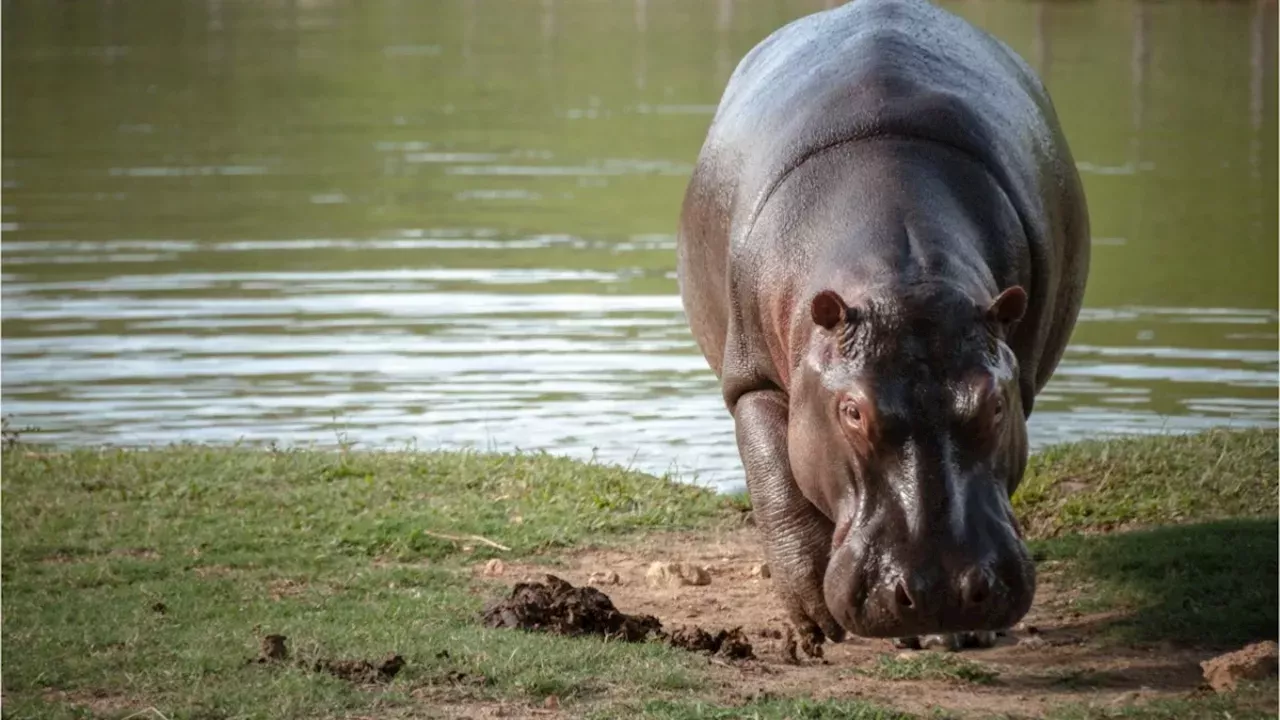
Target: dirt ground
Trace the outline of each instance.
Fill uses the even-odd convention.
[[[1036,602],[1022,624],[991,648],[963,650],[962,656],[1000,674],[994,684],[980,685],[938,680],[879,680],[858,671],[873,666],[881,654],[898,654],[888,640],[854,638],[839,644],[826,644],[823,659],[800,657],[799,664],[789,661],[777,630],[784,627],[785,615],[772,590],[772,581],[753,575],[752,568],[763,562],[763,552],[756,531],[746,527],[709,536],[656,536],[625,550],[585,550],[559,558],[557,566],[509,563],[499,569],[476,565],[476,577],[512,584],[553,573],[575,585],[589,585],[592,573],[617,572],[619,584],[595,583],[623,613],[655,615],[666,629],[685,624],[716,628],[742,627],[755,648],[755,660],[732,662],[708,657],[717,702],[736,705],[764,695],[854,698],[877,702],[898,709],[926,714],[939,707],[959,714],[1037,716],[1055,705],[1079,702],[1094,705],[1121,705],[1161,696],[1181,697],[1206,691],[1199,663],[1216,653],[1165,647],[1128,647],[1104,644],[1095,637],[1107,615],[1082,615],[1071,609],[1071,591],[1055,583],[1052,566],[1041,568]],[[646,572],[653,561],[693,563],[708,569],[711,584],[655,588],[646,583]],[[505,717],[557,715],[555,709],[473,704],[455,709],[464,717]]]

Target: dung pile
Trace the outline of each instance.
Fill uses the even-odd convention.
[[[661,625],[656,617],[645,615],[628,615],[617,610],[608,595],[591,586],[577,587],[553,575],[545,575],[545,582],[518,583],[513,589],[510,596],[493,604],[484,611],[482,620],[486,627],[531,630],[571,636],[596,634],[607,638],[638,642],[660,631]]]
[[[748,659],[754,657],[752,646],[740,628],[712,633],[698,627],[681,627],[670,633],[664,632],[658,618],[648,615],[629,615],[618,610],[608,595],[593,587],[576,587],[555,575],[546,575],[543,582],[525,582],[516,584],[508,597],[492,603],[482,614],[482,622],[487,627],[525,630],[571,636],[594,635],[631,642],[641,642],[651,638],[657,638],[676,648],[715,654],[732,659]]]

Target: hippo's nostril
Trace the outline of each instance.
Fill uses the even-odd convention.
[[[901,580],[896,584],[895,593],[895,600],[898,606],[904,608],[911,608],[915,605],[913,599],[905,583]]]
[[[974,568],[965,574],[961,582],[961,594],[964,602],[970,606],[977,606],[983,604],[989,597],[991,590],[990,582],[985,571],[980,568]]]

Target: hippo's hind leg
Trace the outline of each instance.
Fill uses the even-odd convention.
[[[816,647],[825,637],[838,642],[844,639],[844,630],[835,620],[824,600],[823,583],[830,551],[833,526],[800,492],[792,476],[787,449],[788,405],[781,391],[751,391],[739,398],[734,407],[737,441],[743,462],[755,520],[763,534],[772,577],[787,609],[790,620]]]

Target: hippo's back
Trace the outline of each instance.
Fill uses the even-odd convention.
[[[713,368],[719,372],[732,306],[750,304],[750,299],[730,298],[733,258],[752,256],[752,243],[776,242],[780,239],[753,237],[750,229],[773,189],[794,169],[814,154],[843,143],[888,136],[934,142],[964,153],[983,165],[1010,199],[1026,231],[1032,265],[1029,315],[1040,313],[1021,340],[1020,359],[1034,361],[1038,387],[1053,369],[1077,313],[1087,262],[1087,218],[1078,176],[1048,95],[1029,67],[1003,43],[925,0],[855,0],[843,6],[802,18],[771,34],[742,59],[725,90],[686,194],[679,237],[679,272],[682,294],[693,331]]]

